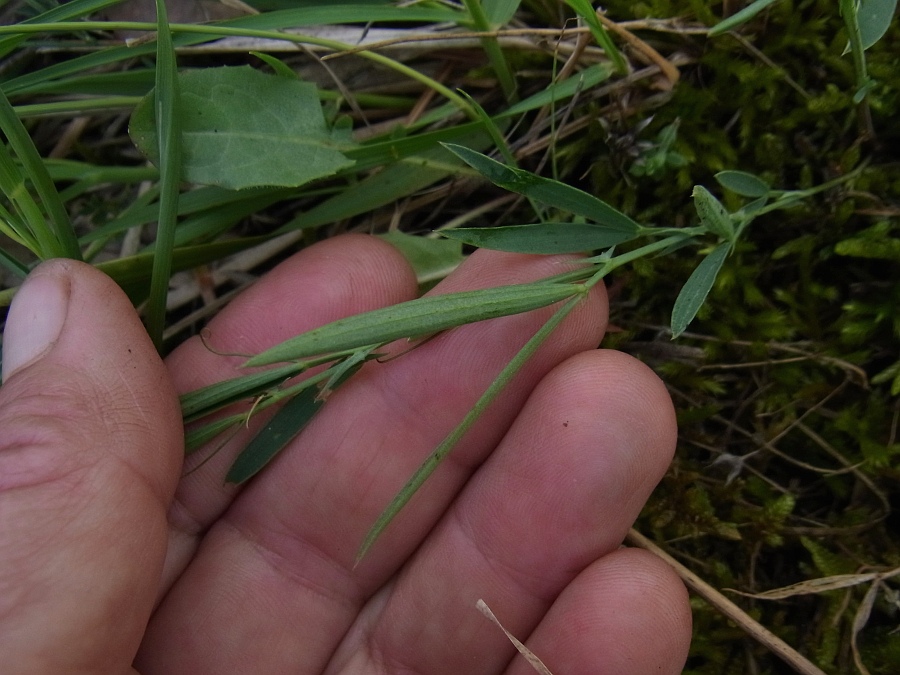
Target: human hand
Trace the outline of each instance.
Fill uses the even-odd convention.
[[[111,280],[84,264],[54,260],[31,274],[10,311],[4,344],[4,382],[0,392],[0,648],[4,673],[123,673],[134,665],[141,673],[503,673],[518,675],[535,672],[474,606],[482,597],[511,632],[523,639],[556,675],[680,673],[686,657],[691,624],[685,589],[666,565],[645,551],[619,548],[624,536],[672,457],[675,419],[665,388],[645,366],[621,353],[594,349],[606,327],[606,299],[600,288],[567,318],[354,569],[356,552],[370,526],[422,460],[456,424],[509,359],[549,315],[549,309],[450,330],[394,361],[369,364],[336,392],[295,442],[245,488],[221,484],[229,463],[266,416],[261,416],[201,468],[202,451],[182,467],[182,429],[176,394],[234,376],[241,359],[219,356],[192,338],[161,363],[128,301]],[[397,251],[375,238],[348,235],[310,247],[273,270],[210,322],[210,342],[219,352],[254,353],[326,321],[414,297],[416,280]],[[440,286],[441,292],[526,281],[560,272],[563,259],[478,252]]]

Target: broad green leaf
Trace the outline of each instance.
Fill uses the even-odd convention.
[[[443,278],[459,265],[464,258],[460,242],[437,238],[429,238],[407,234],[399,231],[394,231],[379,236],[401,251],[414,270],[419,284],[429,283]]]
[[[711,28],[707,34],[711,37],[716,36],[731,30],[752,19],[768,7],[778,0],[756,0],[756,1],[729,17],[720,22]]]
[[[463,146],[446,143],[442,145],[496,185],[554,207],[587,218],[607,227],[632,236],[639,232],[641,226],[630,218],[592,195],[561,182],[541,177],[526,171],[507,166],[482,154]]]
[[[732,242],[735,235],[733,223],[729,214],[723,205],[703,185],[695,185],[692,193],[695,209],[703,226],[710,232],[727,241]]]
[[[345,144],[337,142],[326,125],[315,85],[260,72],[248,66],[186,70],[179,74],[181,97],[180,113],[183,144],[183,178],[190,182],[239,189],[256,186],[298,186],[332,174],[353,164],[338,148],[346,149]],[[131,120],[130,133],[138,148],[156,162],[153,122],[153,102],[155,95],[151,92],[137,108]]]
[[[771,188],[767,183],[760,178],[748,172],[732,170],[727,170],[716,173],[715,178],[721,186],[739,195],[752,198],[757,198],[766,196],[769,192]]]
[[[727,242],[721,244],[703,259],[691,275],[679,294],[673,306],[671,322],[672,335],[673,339],[681,335],[696,315],[710,291],[718,273],[728,255],[731,245]]]
[[[549,305],[581,293],[580,287],[561,283],[536,282],[530,283],[425,297],[338,320],[299,335],[247,360],[243,366],[253,367],[390,342],[398,339],[432,334],[464,324],[528,311]]]
[[[483,248],[511,252],[539,254],[575,253],[607,248],[631,239],[633,235],[614,228],[582,223],[547,222],[535,224],[485,228],[463,228],[441,231],[443,236]]]
[[[238,484],[243,483],[264,468],[308,423],[324,402],[318,396],[319,391],[317,387],[309,387],[287,402],[239,454],[226,475],[226,482]]]
[[[857,17],[863,49],[868,49],[880,40],[888,30],[893,20],[897,5],[897,0],[860,0],[857,13]]]

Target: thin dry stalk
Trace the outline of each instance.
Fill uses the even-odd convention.
[[[649,539],[632,528],[625,540],[628,544],[650,551],[671,566],[688,588],[702,598],[727,618],[736,624],[746,633],[791,666],[800,675],[825,675],[825,673],[793,648],[750,616],[721,593],[671,556]]]

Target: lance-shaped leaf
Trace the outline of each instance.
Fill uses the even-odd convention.
[[[593,224],[548,222],[544,223],[486,228],[461,228],[441,231],[443,236],[483,248],[511,252],[535,254],[547,254],[574,253],[608,248],[632,239],[633,235],[616,228]]]
[[[535,282],[530,283],[425,297],[338,320],[292,338],[246,361],[245,366],[252,367],[391,342],[400,338],[427,335],[468,323],[524,312],[543,307],[584,292],[583,287],[562,283]]]
[[[370,349],[356,353],[312,379],[321,379],[330,372],[330,376],[321,391],[318,386],[307,386],[287,402],[251,441],[238,456],[230,468],[225,481],[239,484],[248,480],[262,469],[301,432],[325,402],[330,392],[338,387],[359,370],[367,359],[372,358]]]
[[[318,388],[309,386],[288,402],[250,442],[238,456],[228,471],[226,478],[227,482],[239,484],[247,480],[257,473],[277,455],[308,423],[324,402],[318,398]]]
[[[529,172],[508,166],[463,146],[445,143],[444,147],[453,153],[486,178],[500,187],[523,195],[537,201],[588,219],[634,237],[641,229],[640,225],[629,217],[590,194],[561,182],[541,177]]]
[[[719,35],[733,29],[750,20],[756,16],[768,7],[778,1],[776,0],[756,0],[738,12],[720,22],[711,28],[708,33],[710,37]]]
[[[730,243],[726,242],[721,244],[703,259],[691,275],[679,294],[673,306],[671,323],[672,337],[677,338],[687,327],[696,315],[711,289],[716,277],[724,262],[731,247]]]

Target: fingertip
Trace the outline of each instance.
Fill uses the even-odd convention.
[[[592,675],[623,673],[634,675],[676,675],[681,672],[687,659],[691,639],[692,621],[687,591],[675,572],[663,561],[648,552],[636,549],[621,548],[600,559],[586,569],[563,591],[528,641],[528,646],[544,660],[551,672]],[[531,672],[521,659],[516,659],[507,675],[522,675]]]

